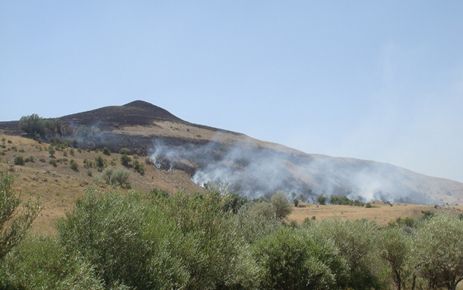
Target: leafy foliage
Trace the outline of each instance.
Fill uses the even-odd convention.
[[[292,205],[291,205],[286,197],[283,193],[275,193],[271,198],[271,202],[275,210],[275,213],[277,218],[282,219],[286,217],[287,215],[291,213],[292,209]]]
[[[0,259],[4,257],[8,252],[22,240],[31,224],[38,214],[39,208],[36,203],[29,203],[23,204],[20,208],[20,203],[19,199],[13,191],[11,186],[12,184],[12,177],[4,173],[0,173]]]

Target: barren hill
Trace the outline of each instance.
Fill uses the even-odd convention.
[[[261,141],[242,134],[190,123],[179,118],[164,109],[143,101],[135,101],[122,106],[112,106],[62,117],[58,119],[69,128],[68,133],[58,138],[69,141],[77,148],[93,149],[106,147],[115,152],[127,147],[131,152],[149,156],[158,171],[181,170],[188,174],[193,182],[201,186],[213,186],[224,191],[231,191],[252,197],[259,197],[277,191],[285,192],[290,198],[314,199],[318,195],[342,195],[369,200],[379,199],[394,202],[435,203],[463,203],[463,183],[421,175],[408,170],[387,164],[370,161],[347,158],[336,158],[322,155],[308,154],[280,145]],[[17,122],[0,122],[0,130],[7,134],[20,134]]]

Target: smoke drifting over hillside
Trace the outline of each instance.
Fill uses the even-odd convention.
[[[160,142],[156,142],[153,147],[151,157],[156,167],[167,170],[174,169],[182,169],[191,173],[193,182],[201,186],[213,186],[224,192],[235,192],[251,198],[256,198],[276,192],[285,192],[289,198],[301,197],[310,200],[319,195],[345,195],[353,199],[372,200],[381,200],[393,202],[404,202],[427,203],[435,202],[430,197],[429,191],[433,189],[424,176],[391,165],[361,160],[284,152],[262,147],[251,143],[236,143],[232,145],[227,145],[216,142],[211,142],[205,145],[192,144],[177,146],[167,146]]]

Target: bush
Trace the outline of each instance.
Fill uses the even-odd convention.
[[[108,169],[103,172],[103,178],[108,185],[121,186],[119,187],[126,188],[130,188],[131,186],[130,182],[129,181],[129,174],[127,171],[123,170],[119,170],[113,171],[112,169]]]
[[[69,133],[69,129],[67,125],[56,119],[45,119],[36,114],[31,114],[33,115],[25,116],[21,117],[19,123],[19,127],[30,136],[35,137],[61,136],[65,135],[65,134]]]
[[[49,164],[53,166],[53,167],[57,167],[57,163],[56,159],[50,159],[49,162]]]
[[[145,170],[144,165],[137,160],[135,160],[134,163],[134,170],[140,174],[140,175],[144,175],[145,174]]]
[[[414,250],[415,264],[422,277],[427,280],[428,287],[432,289],[442,287],[449,289],[456,289],[457,283],[463,280],[463,221],[454,216],[445,214],[441,214],[425,220],[423,225],[417,231],[414,242]]]
[[[413,284],[412,277],[414,268],[410,261],[411,259],[411,237],[403,231],[403,229],[396,227],[393,227],[382,230],[379,235],[378,244],[381,258],[386,262],[389,268],[389,275],[397,290],[398,289],[412,289],[411,285]]]
[[[271,198],[271,202],[275,210],[276,217],[280,219],[284,219],[289,213],[291,213],[292,209],[291,205],[286,197],[283,193],[275,193]]]
[[[104,289],[102,282],[98,279],[92,266],[81,258],[77,256],[69,255],[63,247],[55,240],[51,238],[29,238],[23,242],[6,258],[4,268],[4,288],[23,289]]]
[[[105,160],[101,157],[103,156],[98,155],[95,159],[95,165],[97,169],[99,172],[104,171],[102,170],[106,167]]]
[[[317,198],[317,202],[321,205],[325,205],[327,200],[327,198],[323,195],[319,195]]]
[[[188,195],[180,193],[154,201],[165,218],[159,218],[158,213],[149,219],[147,230],[151,240],[157,240],[159,236],[159,225],[170,224],[170,228],[164,232],[168,238],[165,242],[170,252],[165,254],[169,265],[174,265],[180,263],[182,271],[188,278],[183,287],[176,288],[195,289],[256,289],[260,280],[259,269],[252,256],[251,252],[235,221],[236,216],[231,212],[224,212],[220,194],[210,192],[205,194]]]
[[[263,270],[262,289],[334,289],[341,281],[337,281],[336,278],[342,280],[347,268],[346,262],[341,257],[333,244],[317,241],[304,232],[300,230],[288,228],[281,228],[256,243],[254,247],[254,254]]]
[[[16,156],[14,159],[14,164],[17,165],[25,165],[25,162],[23,157],[21,156]]]
[[[32,156],[30,156],[23,161],[28,162],[34,163],[35,161],[34,157]]]
[[[37,115],[38,114],[31,114],[33,115],[25,116],[21,117],[19,123],[20,128],[25,132],[30,135],[36,137],[42,137],[46,134],[45,120]]]
[[[11,186],[13,179],[8,174],[0,173],[0,260],[15,246],[22,240],[33,221],[37,217],[39,210],[38,204],[33,203],[27,203],[20,207],[19,208],[20,203],[19,199],[13,191]]]
[[[131,163],[132,161],[131,157],[125,154],[122,154],[120,160],[121,160],[121,164],[126,167],[129,168],[131,167]]]
[[[320,222],[310,223],[306,227],[310,234],[321,238],[326,241],[333,241],[335,245],[339,250],[339,254],[348,262],[349,271],[345,286],[355,289],[369,289],[373,288],[377,289],[382,287],[381,272],[383,268],[382,264],[378,261],[377,244],[377,236],[378,230],[376,224],[365,220],[355,221],[329,220],[325,220]]]
[[[70,164],[70,168],[74,171],[78,172],[79,170],[77,162],[75,160],[71,159]]]
[[[51,144],[48,148],[49,156],[49,158],[55,158],[54,154],[55,154],[56,151],[55,150],[53,146]]]
[[[103,154],[108,156],[112,155],[111,154],[110,150],[106,147],[104,147],[103,150]]]
[[[332,197],[331,195],[330,202],[331,204],[342,205],[353,205],[353,201],[348,198],[347,196],[341,195],[333,195]]]
[[[144,207],[134,197],[124,198],[110,193],[98,198],[95,192],[88,192],[83,199],[78,201],[73,212],[67,215],[65,219],[61,220],[58,225],[59,237],[67,251],[71,253],[80,254],[94,265],[97,273],[105,281],[106,285],[110,285],[121,282],[129,286],[138,287],[142,289],[150,288],[150,284],[147,264],[150,251],[148,244],[142,237],[142,231]]]

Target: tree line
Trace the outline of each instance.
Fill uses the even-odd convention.
[[[157,189],[149,193],[126,193],[89,191],[75,204],[75,209],[57,223],[57,236],[25,235],[25,231],[37,213],[37,207],[29,204],[21,206],[11,187],[11,178],[2,174],[0,200],[2,235],[1,240],[0,288],[5,289],[442,289],[454,289],[463,278],[463,221],[461,216],[448,213],[426,215],[411,223],[400,220],[385,227],[366,220],[351,221],[343,220],[308,220],[302,224],[289,223],[285,218],[292,207],[281,193],[270,200],[250,201],[233,194],[223,195],[213,192],[193,194],[178,193],[171,195]]]

